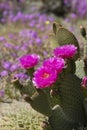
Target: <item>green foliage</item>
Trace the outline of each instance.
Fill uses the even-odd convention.
[[[37,89],[36,88],[36,92],[34,94],[33,93],[31,97],[29,93],[30,93],[29,87],[28,89],[22,85],[20,83],[18,80],[19,79],[15,79],[14,81],[13,79],[13,82],[15,86],[15,87],[19,89],[22,95],[23,97],[24,95],[25,102],[26,100],[29,104],[30,102],[30,104],[32,107],[32,108],[41,113],[47,116],[49,116],[53,113],[52,112],[49,101],[45,92],[41,90]]]
[[[22,109],[21,110],[19,113],[11,114],[9,114],[1,118],[0,119],[0,129],[3,130],[42,130],[41,126],[42,122],[45,118],[45,117],[36,112],[30,108],[28,109],[30,110]]]
[[[60,106],[56,105],[53,109],[53,114],[49,119],[50,122],[52,127],[52,130],[72,130],[73,129],[75,125],[72,121],[67,118]]]
[[[42,90],[37,90],[37,91],[31,98],[32,100],[30,104],[31,104],[32,108],[33,108],[39,112],[49,117],[52,113],[52,111],[50,105],[50,104],[46,95]]]
[[[72,44],[74,44],[76,47],[77,45],[78,51],[75,57],[74,57],[76,61],[77,57],[78,59],[80,55],[79,52],[79,46],[78,42],[76,38],[73,34],[73,33],[66,29],[67,28],[61,27],[63,26],[59,24],[59,25],[55,23],[53,25],[53,30],[55,34],[55,38],[56,38],[59,45]]]
[[[61,86],[60,94],[61,98],[61,105],[60,105],[63,110],[65,114],[68,118],[69,119],[76,123],[79,122],[83,124],[84,122],[85,124],[86,118],[83,104],[84,100],[83,95],[82,97],[82,92],[80,87],[81,83],[81,81],[78,77],[73,74],[69,74],[65,75],[65,76],[60,86]]]
[[[58,24],[54,26],[56,27],[54,28],[58,28],[56,30],[56,37],[58,41],[59,45],[69,44],[73,44],[77,46],[79,48],[78,42],[76,38],[73,34],[73,33],[68,30],[61,25],[62,24]],[[54,24],[56,24],[55,22]]]
[[[83,96],[86,100],[87,96],[87,88],[83,87],[81,87],[82,92],[83,94]],[[84,102],[85,102],[85,101],[84,100]]]

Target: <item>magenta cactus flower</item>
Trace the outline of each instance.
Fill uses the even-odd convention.
[[[55,70],[59,73],[62,71],[65,65],[65,63],[64,59],[56,57],[52,57],[47,59],[43,62],[43,66],[45,66],[53,70]]]
[[[22,56],[20,59],[20,63],[22,67],[22,68],[27,69],[33,68],[34,66],[38,64],[40,57],[39,55],[33,54],[27,55],[29,54]]]
[[[33,80],[33,84],[37,87],[35,88],[40,88],[41,89],[49,87],[53,85],[56,81],[58,77],[57,71],[55,69],[54,71],[51,69],[47,69],[49,68],[43,66],[41,67],[36,71],[35,71]]]
[[[65,58],[63,59],[67,58],[71,58],[74,57],[74,56],[77,52],[77,47],[74,45],[64,45],[59,47],[58,47],[54,49],[54,52],[53,52],[55,56]]]
[[[83,77],[81,84],[83,87],[87,87],[87,76]]]

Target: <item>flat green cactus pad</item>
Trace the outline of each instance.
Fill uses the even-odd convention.
[[[60,28],[58,29],[56,35],[58,39],[58,43],[61,45],[68,44],[73,44],[77,46],[78,48],[78,42],[76,38],[73,34],[73,33],[66,29],[62,27],[58,27]]]
[[[56,39],[59,45],[71,44],[75,44],[73,45],[77,46],[78,51],[75,57],[76,60],[79,56],[80,58],[79,48],[79,44],[76,38],[73,33],[66,29],[67,28],[61,27],[63,26],[59,24],[59,25],[56,23],[54,23],[53,26],[53,31],[55,35],[55,39]]]
[[[87,98],[87,88],[83,87],[81,87],[84,98]]]
[[[53,114],[49,119],[50,125],[51,123],[52,130],[72,130],[75,126],[75,124],[67,118],[63,111],[62,112],[62,108],[58,105],[56,105],[53,109]]]
[[[82,60],[77,60],[76,63],[76,70],[75,74],[81,79],[82,78],[86,75],[84,69],[84,61]]]
[[[81,86],[81,80],[75,75],[71,74],[67,74],[64,79],[62,83],[61,84],[61,107],[66,115],[70,120],[71,118],[73,122],[74,121],[78,123],[79,123],[79,122],[83,124],[84,123],[85,123],[87,117],[85,115],[85,111],[84,106],[83,104],[84,100],[80,86]]]

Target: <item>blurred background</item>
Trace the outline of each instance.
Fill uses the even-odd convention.
[[[87,28],[87,0],[0,0],[0,129],[3,130],[41,130],[40,123],[43,119],[43,115],[38,115],[36,112],[32,111],[28,104],[25,103],[22,98],[19,92],[16,90],[11,82],[13,75],[15,75],[19,78],[20,82],[24,84],[26,86],[28,85],[29,77],[26,73],[27,72],[20,67],[19,58],[24,55],[27,54],[35,53],[40,55],[41,59],[41,61],[46,58],[52,55],[52,52],[54,48],[58,46],[58,43],[53,33],[53,29],[52,26],[54,22],[58,22],[56,23],[61,24],[66,28],[68,29],[75,35],[78,40],[80,46],[81,54],[83,51],[83,45],[84,39],[81,37],[80,32],[80,26],[83,26]],[[30,111],[27,111],[29,107]]]

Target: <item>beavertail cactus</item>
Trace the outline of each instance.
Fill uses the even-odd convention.
[[[32,107],[32,108],[48,117],[48,121],[44,121],[43,124],[42,129],[45,130],[73,130],[71,129],[77,130],[79,126],[81,126],[85,127],[87,124],[87,114],[86,112],[84,102],[85,104],[85,99],[87,96],[87,90],[85,86],[86,84],[87,86],[87,79],[82,78],[86,75],[87,69],[85,64],[84,59],[80,59],[80,50],[78,42],[74,35],[71,32],[61,26],[55,23],[53,25],[53,29],[55,36],[55,37],[58,41],[59,46],[53,50],[53,57],[44,60],[41,66],[37,69],[34,67],[36,66],[38,62],[34,64],[35,59],[37,59],[37,57],[34,53],[34,60],[32,61],[23,56],[23,58],[22,62],[20,62],[24,68],[28,73],[30,77],[29,86],[27,87],[23,86],[20,82],[16,77],[14,77],[13,82],[16,88],[19,89],[21,94],[26,102],[28,102]],[[86,40],[86,31],[82,30],[84,28],[81,28],[81,33],[84,37]],[[33,64],[35,65],[30,65]],[[32,92],[31,90],[32,87]]]

